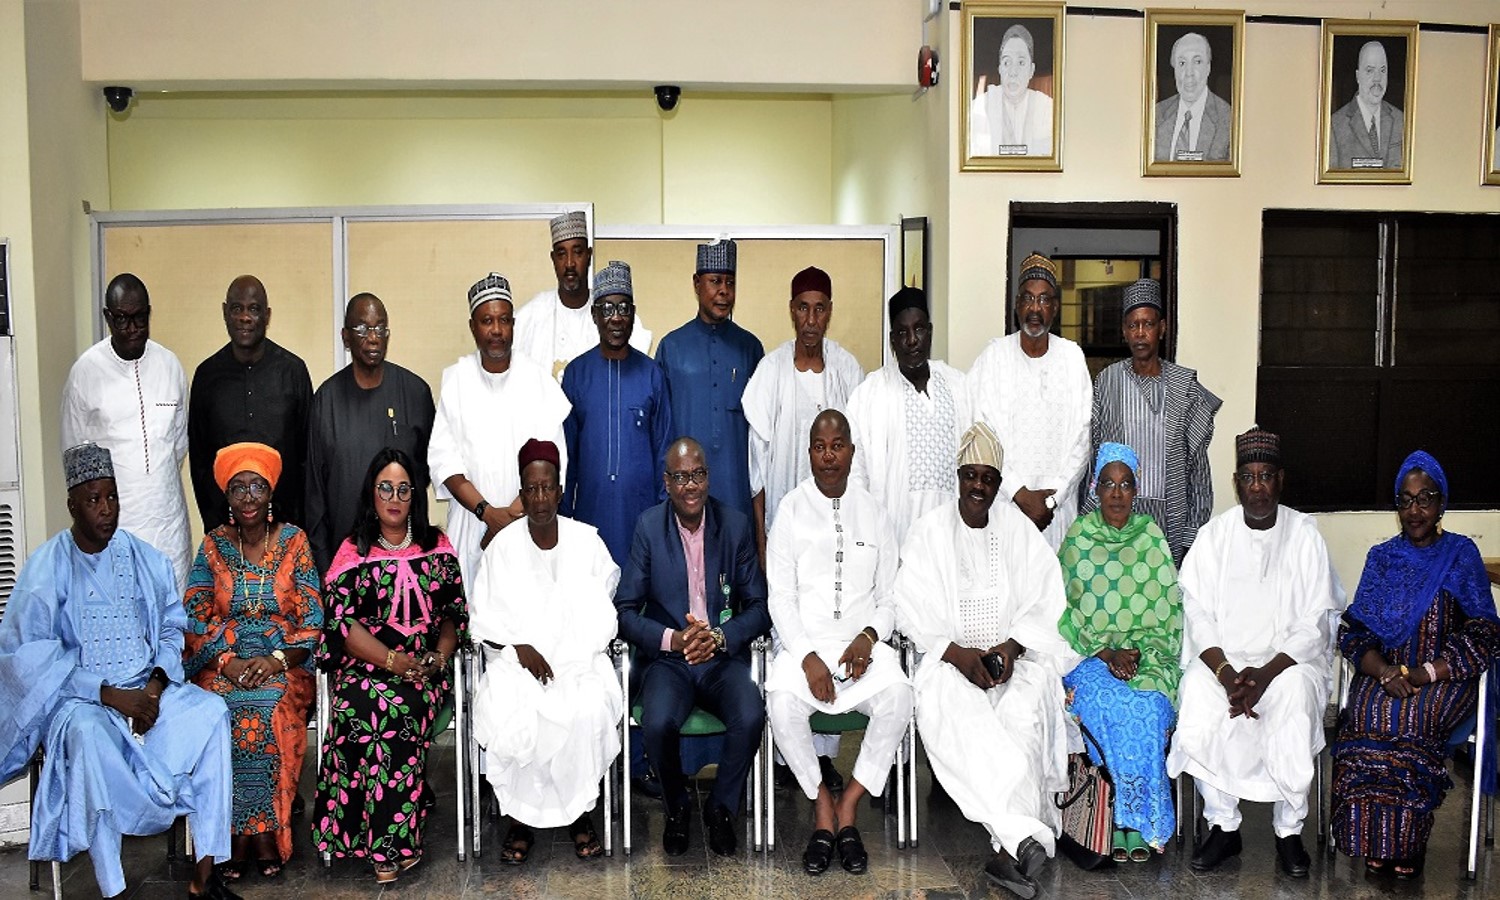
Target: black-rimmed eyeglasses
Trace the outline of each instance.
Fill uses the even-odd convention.
[[[688,472],[669,472],[665,474],[674,485],[681,487],[690,484],[701,485],[707,482],[709,474],[707,468],[698,468]]]

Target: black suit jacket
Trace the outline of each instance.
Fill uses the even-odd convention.
[[[614,598],[621,635],[649,660],[659,656],[663,628],[685,629],[689,605],[686,589],[686,560],[670,500],[647,509],[637,520],[629,556]],[[749,517],[708,496],[705,503],[704,572],[710,626],[723,628],[727,653],[748,662],[751,642],[770,631],[766,584]],[[732,617],[721,623],[721,613],[728,608]]]

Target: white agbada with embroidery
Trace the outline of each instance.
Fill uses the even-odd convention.
[[[471,584],[479,564],[484,523],[453,499],[443,482],[457,473],[465,476],[491,505],[507,506],[519,495],[518,452],[529,438],[551,441],[558,447],[562,464],[559,476],[565,484],[567,459],[562,423],[572,408],[556,382],[537,363],[513,353],[509,369],[500,375],[484,371],[477,351],[461,358],[443,371],[440,397],[428,451],[428,461],[436,494],[439,500],[449,500],[447,534],[458,556],[464,581]]]
[[[981,824],[990,832],[992,847],[1014,853],[1025,838],[1035,838],[1052,856],[1061,823],[1053,795],[1067,788],[1067,739],[1061,676],[1079,660],[1056,630],[1066,604],[1060,565],[1033,523],[1016,506],[996,500],[984,529],[970,529],[960,517],[956,501],[926,514],[915,523],[903,549],[903,563],[896,586],[900,628],[924,655],[915,675],[918,725],[934,774],[967,819]],[[941,658],[950,643],[984,650],[1012,637],[1025,648],[1009,681],[985,692]]]
[[[962,373],[939,360],[930,360],[927,391],[917,391],[893,360],[868,375],[850,395],[846,410],[856,448],[851,477],[868,489],[890,516],[898,538],[903,543],[914,522],[928,511],[953,502],[958,494],[955,461],[961,436],[972,423]]]
[[[187,453],[187,382],[178,358],[162,345],[148,339],[141,357],[136,360],[121,360],[107,337],[89,348],[75,361],[64,387],[60,424],[62,445],[66,448],[90,441],[110,450],[120,499],[119,526],[168,556],[180,591],[185,586],[191,562],[192,543],[180,467]]]
[[[1011,502],[1015,491],[1023,487],[1033,490],[1053,489],[1057,505],[1050,526],[1042,533],[1055,553],[1077,515],[1078,486],[1089,462],[1092,384],[1082,351],[1076,343],[1052,333],[1048,338],[1048,351],[1034,360],[1021,349],[1019,331],[990,341],[964,379],[972,415],[992,427],[1004,450],[1002,480],[997,501]]]
[[[794,341],[787,341],[765,356],[747,384],[741,401],[749,427],[749,462],[751,495],[765,491],[765,523],[768,533],[783,498],[811,473],[807,447],[811,423],[823,409],[843,410],[851,393],[865,377],[859,362],[835,341],[824,338],[824,371],[816,378],[796,371]]]
[[[883,642],[895,627],[894,585],[899,562],[899,550],[891,524],[869,492],[851,482],[837,501],[824,496],[809,477],[783,499],[785,513],[768,537],[767,568],[770,614],[782,646],[769,667],[766,691],[788,691],[824,713],[844,713],[889,685],[907,682],[895,650]],[[874,627],[882,642],[876,644],[866,674],[857,681],[838,683],[835,701],[825,704],[814,699],[801,665],[808,652],[815,652],[834,675],[843,672],[838,661],[854,637],[865,627]],[[836,559],[842,537],[842,563]]]
[[[618,679],[605,649],[618,630],[613,597],[621,573],[593,527],[559,516],[557,547],[547,552],[536,546],[524,519],[501,531],[486,549],[469,601],[472,639],[506,646],[502,652],[486,647],[486,670],[474,697],[474,736],[485,752],[486,772],[503,811],[536,828],[568,825],[595,806],[600,778],[620,750],[619,725],[623,704]],[[545,658],[555,677],[544,685],[516,661],[515,644],[529,644]]]
[[[1303,809],[1314,774],[1314,759],[1324,746],[1323,711],[1329,698],[1330,650],[1330,614],[1342,608],[1343,591],[1330,566],[1326,546],[1312,517],[1280,505],[1274,527],[1259,532],[1245,525],[1243,508],[1237,505],[1213,518],[1201,528],[1181,570],[1185,630],[1179,719],[1168,758],[1168,772],[1174,778],[1184,770],[1228,795],[1256,802],[1281,801]],[[1297,662],[1273,680],[1255,709],[1260,718],[1229,717],[1227,695],[1198,654],[1217,645],[1235,669],[1263,665],[1282,652]]]
[[[578,310],[563,305],[558,290],[548,290],[537,294],[516,310],[513,351],[522,354],[552,373],[553,378],[560,384],[566,364],[599,344],[597,327],[592,318],[591,303],[585,302]],[[652,334],[637,312],[629,345],[650,356],[652,344]]]

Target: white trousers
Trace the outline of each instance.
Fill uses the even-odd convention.
[[[852,708],[869,718],[852,775],[873,796],[881,796],[912,714],[914,700],[911,685],[899,683],[886,687]],[[822,781],[810,720],[816,708],[789,691],[771,691],[767,704],[767,715],[777,746],[807,797],[816,800]]]
[[[1211,826],[1217,826],[1225,832],[1238,831],[1242,818],[1239,808],[1240,799],[1231,794],[1221,791],[1204,781],[1195,779],[1195,785],[1203,800],[1205,821]],[[1278,838],[1301,834],[1309,808],[1306,794],[1293,800],[1275,800],[1272,805],[1273,826],[1275,834]]]

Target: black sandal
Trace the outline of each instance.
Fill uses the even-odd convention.
[[[867,871],[869,857],[857,828],[853,826],[846,826],[839,831],[836,840],[841,863],[844,870],[852,874],[863,874]]]
[[[1372,858],[1366,858],[1364,865],[1366,874],[1370,876],[1377,876],[1385,874],[1387,870],[1387,861],[1382,859]]]
[[[815,876],[820,875],[828,869],[831,863],[834,844],[834,834],[824,828],[813,831],[803,855],[803,862],[804,870],[807,874]]]
[[[1425,853],[1414,858],[1394,861],[1392,865],[1394,877],[1398,880],[1413,880],[1421,876],[1424,867]]]
[[[273,879],[281,874],[283,868],[283,864],[279,857],[256,860],[256,865],[259,869],[261,876],[266,879]]]
[[[504,847],[501,852],[501,860],[505,865],[518,866],[522,864],[528,859],[535,842],[535,834],[531,828],[519,822],[513,822],[507,834]]]
[[[594,859],[602,856],[603,850],[595,832],[589,815],[585,812],[573,824],[570,829],[570,835],[574,844],[575,855],[580,859]]]
[[[230,884],[241,880],[245,872],[245,862],[241,860],[232,860],[221,863],[217,863],[213,867],[214,872],[223,883]]]

